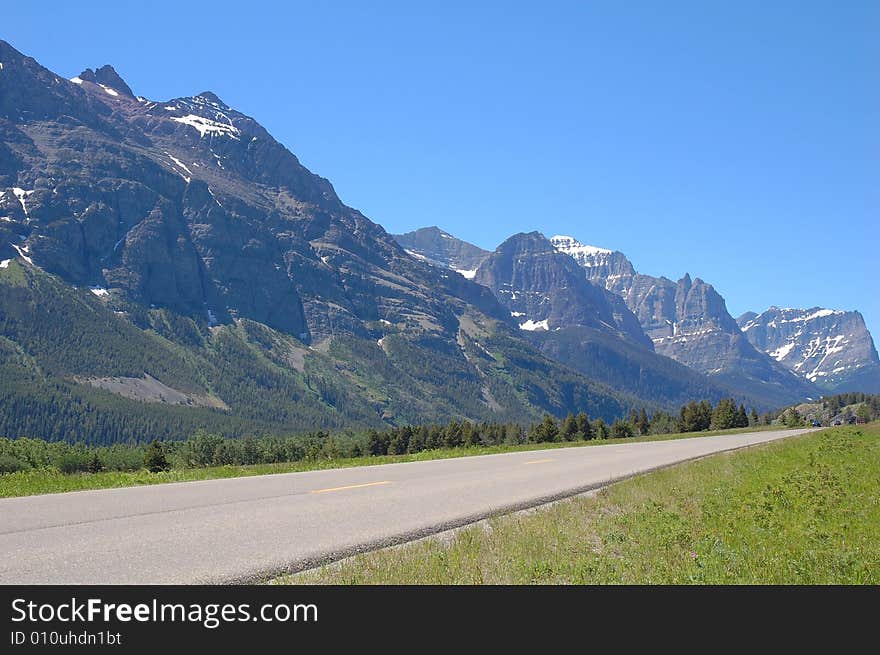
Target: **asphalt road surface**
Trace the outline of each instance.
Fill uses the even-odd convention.
[[[301,569],[362,551],[413,539],[504,512],[525,508],[591,489],[632,474],[721,451],[772,441],[811,430],[785,430],[651,442],[557,449],[330,470],[0,499],[0,584],[195,583],[253,581],[270,574]]]

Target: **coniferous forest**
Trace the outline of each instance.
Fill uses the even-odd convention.
[[[411,425],[382,429],[334,431],[315,431],[293,436],[258,436],[243,430],[241,438],[230,438],[203,428],[195,429],[184,438],[156,438],[149,442],[135,442],[94,445],[28,438],[0,439],[0,473],[55,468],[64,473],[111,471],[157,470],[232,465],[252,465],[376,456],[413,454],[432,450],[491,446],[589,441],[749,427],[777,423],[791,428],[807,424],[793,407],[779,412],[759,414],[728,398],[713,405],[709,401],[692,402],[681,407],[677,415],[662,411],[648,413],[644,407],[609,423],[601,418],[591,419],[585,412],[571,413],[560,420],[546,413],[541,420],[527,426],[517,423],[454,421],[445,424]],[[880,395],[844,394],[823,399],[826,408],[856,407],[853,413],[865,421],[880,418]]]

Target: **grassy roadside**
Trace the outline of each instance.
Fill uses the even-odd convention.
[[[585,442],[539,443],[430,450],[408,455],[393,455],[335,459],[305,460],[287,463],[178,469],[156,473],[145,470],[129,472],[114,471],[94,473],[64,474],[55,469],[38,469],[0,475],[0,498],[85,490],[89,490],[260,475],[418,461],[555,448],[604,445],[616,443],[630,443],[733,434],[760,430],[779,429],[778,425],[716,431],[658,435],[623,439],[593,440]]]
[[[465,528],[448,540],[430,539],[391,549],[370,553],[278,582],[349,584],[543,584],[625,583],[646,584],[802,583],[880,584],[880,423],[853,427],[840,427],[743,451],[721,454],[623,481],[591,497],[562,502],[539,511],[492,519],[486,527]]]

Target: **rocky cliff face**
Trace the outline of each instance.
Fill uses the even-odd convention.
[[[838,392],[853,391],[880,392],[880,360],[872,338],[859,312],[834,310],[816,307],[808,309],[784,309],[773,307],[759,314],[750,312],[738,318],[738,322],[743,332],[753,345],[793,371],[826,390]]]
[[[329,182],[305,169],[293,154],[272,138],[255,120],[232,109],[210,92],[160,103],[137,97],[110,66],[87,71],[69,81],[59,78],[5,44],[0,44],[0,109],[3,148],[0,152],[0,245],[0,258],[26,256],[39,266],[77,285],[92,285],[147,306],[161,307],[216,323],[247,317],[314,343],[335,334],[366,335],[365,322],[381,320],[412,326],[413,331],[454,331],[457,324],[452,305],[475,302],[492,314],[493,297],[476,285],[446,276],[407,255],[382,228],[341,203]]]
[[[453,236],[436,227],[420,228],[420,229],[404,234],[394,235],[395,240],[410,254],[417,258],[423,259],[437,266],[448,268],[456,271],[468,279],[472,279],[480,263],[488,257],[490,253],[474,245]]]
[[[677,281],[640,274],[622,253],[585,245],[568,236],[558,236],[550,239],[557,249],[575,259],[590,281],[603,286],[622,297],[654,344],[656,352],[672,358],[698,371],[708,374],[745,393],[769,397],[782,404],[815,394],[815,390],[751,345],[727,310],[724,300],[711,285],[698,278],[693,279],[688,275]]]
[[[557,250],[551,242],[538,232],[515,235],[507,240],[485,259],[476,271],[475,280],[488,286],[511,313],[521,328],[542,351],[561,362],[616,388],[634,390],[641,396],[666,404],[683,404],[696,397],[717,399],[730,394],[730,390],[712,382],[707,377],[655,352],[652,341],[644,332],[637,319],[620,296],[586,279],[575,259]],[[613,252],[600,250],[598,254],[615,266]]]
[[[587,272],[587,278],[600,284],[621,297],[625,297],[632,285],[632,280],[637,274],[632,264],[623,253],[593,246],[582,244],[572,237],[558,235],[550,238],[551,242],[556,249],[572,257]]]
[[[556,250],[548,239],[538,232],[512,236],[499,246],[477,269],[474,280],[488,287],[511,313],[523,330],[552,330],[563,327],[580,326],[615,332],[620,336],[650,349],[651,341],[646,337],[634,316],[618,296],[586,280],[575,261]]]

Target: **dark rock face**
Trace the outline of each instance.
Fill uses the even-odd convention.
[[[555,249],[548,239],[538,232],[513,236],[500,245],[478,268],[474,280],[490,288],[523,329],[528,331],[541,330],[551,331],[558,328],[575,326],[590,327],[614,333],[651,350],[652,346],[633,315],[619,297],[588,281],[573,259]]]
[[[435,226],[421,229],[399,235],[393,235],[396,241],[410,254],[418,258],[422,258],[435,265],[456,270],[470,280],[481,262],[489,256],[490,252],[457,238],[441,230]]]
[[[557,249],[575,259],[589,280],[606,288],[623,298],[654,345],[656,352],[672,358],[696,370],[710,375],[739,391],[785,405],[817,393],[812,385],[791,375],[789,371],[753,347],[741,332],[736,322],[727,310],[724,300],[711,285],[698,278],[693,279],[688,275],[677,281],[640,274],[622,253],[584,245],[571,237],[559,236],[550,240]]]
[[[106,65],[95,70],[90,69],[86,69],[78,75],[79,79],[106,87],[118,93],[123,93],[128,96],[134,97],[133,92],[127,84],[118,74],[111,65]]]
[[[872,338],[859,312],[824,309],[817,307],[806,309],[783,309],[772,307],[760,314],[749,312],[736,319],[742,331],[754,346],[794,372],[826,390],[838,392],[853,391],[880,392],[880,360]]]

